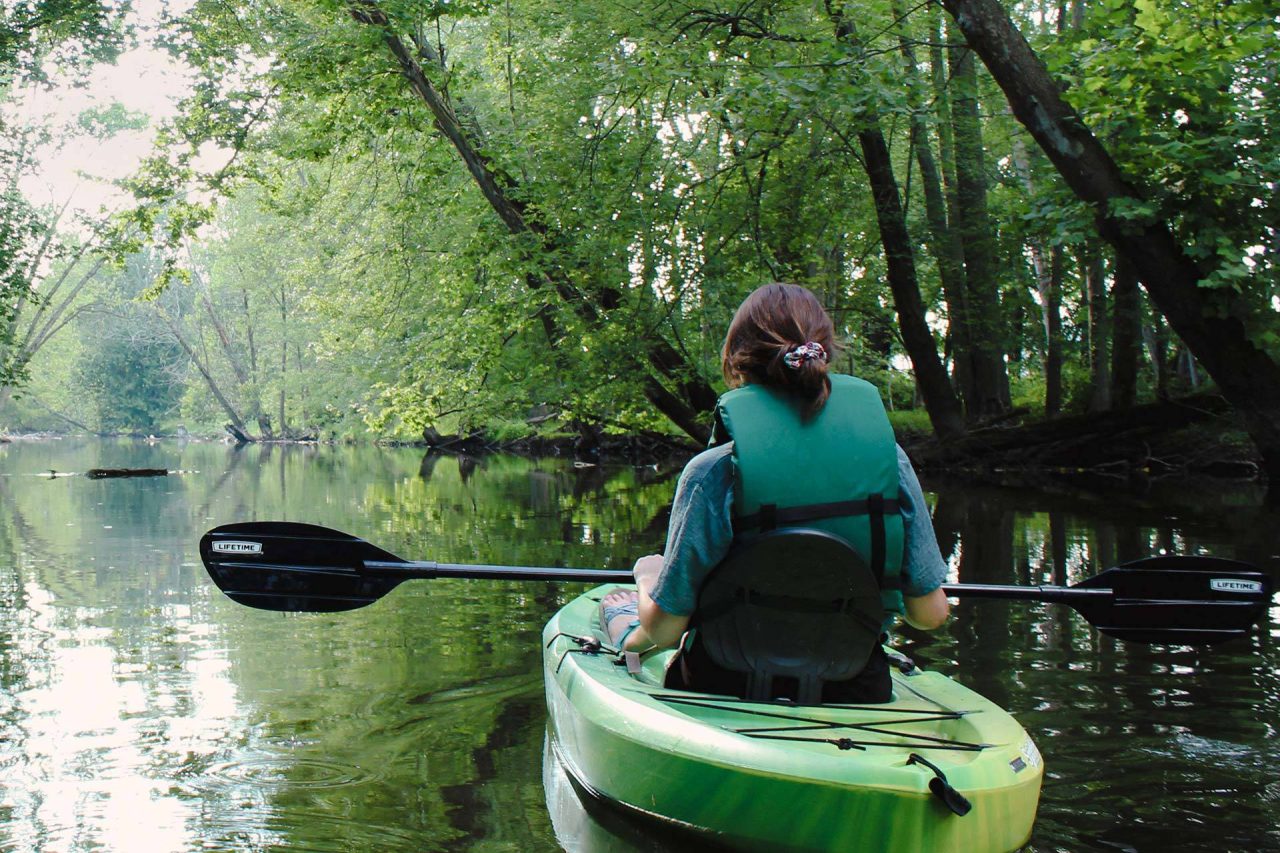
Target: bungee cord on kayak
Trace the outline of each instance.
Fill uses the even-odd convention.
[[[841,706],[846,710],[867,713],[900,714],[897,719],[881,719],[873,723],[838,720],[826,720],[794,714],[774,713],[761,708],[726,704],[713,700],[706,701],[679,695],[656,695],[657,699],[672,704],[695,706],[703,709],[725,711],[758,717],[791,721],[797,725],[760,728],[741,728],[721,726],[727,731],[750,737],[775,740],[792,740],[800,742],[831,743],[845,750],[850,744],[862,747],[901,747],[904,741],[918,741],[917,748],[974,751],[990,748],[990,744],[944,740],[935,736],[885,727],[958,720],[967,715],[966,711],[915,712],[911,709],[886,708],[874,706]],[[873,734],[880,734],[898,739],[893,741],[854,741],[846,738],[834,739],[810,738],[788,735],[789,732],[840,730],[844,729]]]
[[[814,738],[795,736],[745,733],[749,736],[764,740],[772,740],[802,743],[819,743],[832,745],[843,751],[854,749],[864,750],[870,747],[892,747],[896,749],[903,749],[904,743],[891,744],[877,741],[860,741],[849,738]],[[914,743],[910,746],[916,749],[933,749],[947,751],[974,752],[990,747],[986,744],[944,743]]]

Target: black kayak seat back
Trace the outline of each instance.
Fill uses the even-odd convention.
[[[829,532],[806,528],[780,528],[738,543],[702,585],[694,620],[698,641],[712,662],[723,669],[747,675],[747,698],[762,702],[776,698],[774,686],[784,678],[792,684],[797,702],[818,703],[824,682],[850,680],[861,673],[880,640],[885,615],[877,576],[846,539]]]

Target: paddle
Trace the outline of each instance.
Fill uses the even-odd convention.
[[[221,526],[207,532],[200,542],[200,555],[215,584],[236,602],[262,609],[281,611],[335,612],[359,608],[378,600],[405,580],[424,578],[459,578],[632,583],[630,570],[478,565],[407,561],[349,534],[313,525],[290,522],[249,522]],[[1209,644],[1241,636],[1263,615],[1272,597],[1271,578],[1247,564],[1209,556],[1161,556],[1113,567],[1070,587],[948,584],[943,587],[950,596],[1028,600],[1067,604],[1102,632],[1126,640],[1150,643]]]

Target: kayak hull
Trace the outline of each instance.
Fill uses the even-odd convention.
[[[634,675],[608,653],[585,653],[577,638],[603,639],[597,624],[598,599],[612,586],[598,588],[570,602],[549,621],[544,631],[544,665],[551,738],[555,752],[574,781],[597,797],[706,836],[729,847],[748,850],[1007,851],[1021,847],[1031,835],[1043,774],[1041,756],[1024,729],[1001,708],[943,675],[916,670],[910,675],[894,672],[894,701],[883,705],[798,706],[791,703],[751,703],[733,698],[663,689],[661,681],[670,652],[651,655]],[[973,806],[966,815],[957,815],[929,788],[937,773],[912,755],[933,765]]]

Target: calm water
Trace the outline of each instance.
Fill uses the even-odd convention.
[[[545,721],[538,647],[541,624],[576,589],[541,582],[423,581],[406,584],[374,606],[334,616],[272,614],[235,605],[208,583],[195,551],[207,527],[236,520],[289,519],[343,528],[407,557],[459,562],[622,566],[661,546],[676,471],[670,468],[580,467],[558,460],[425,458],[420,450],[277,447],[64,440],[0,445],[0,851],[389,850],[668,850],[675,842],[580,803],[542,756]],[[1099,636],[1071,611],[1024,603],[967,602],[937,636],[905,632],[896,641],[924,664],[953,675],[1011,710],[1038,741],[1049,768],[1031,850],[1280,850],[1280,608],[1254,637],[1205,651],[1125,645]],[[1031,583],[1072,582],[1118,561],[1165,551],[1238,557],[1277,571],[1280,518],[1251,486],[1169,487],[1140,496],[1118,488],[1092,494],[1048,485],[1016,492],[927,480],[944,549],[960,581]],[[69,475],[94,467],[162,467],[182,472],[165,478],[93,480]]]

